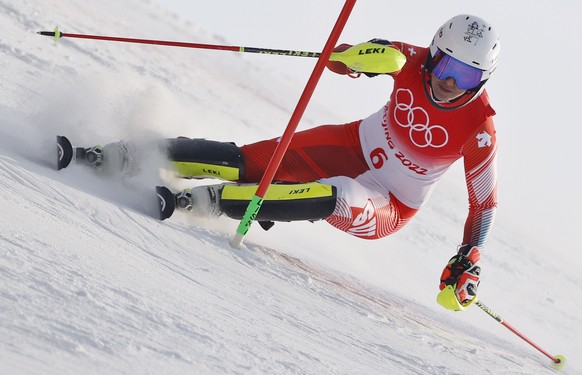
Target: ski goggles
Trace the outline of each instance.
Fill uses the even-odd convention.
[[[477,87],[481,82],[483,75],[483,70],[470,66],[451,56],[446,54],[440,50],[438,50],[433,58],[432,69],[432,73],[440,80],[442,80],[450,77],[455,79],[456,85],[459,89],[466,90]]]

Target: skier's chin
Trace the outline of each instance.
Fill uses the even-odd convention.
[[[438,101],[443,102],[450,102],[462,96],[465,92],[466,91],[463,91],[459,93],[458,90],[453,91],[441,86],[438,82],[435,86],[433,83],[432,87],[433,95]]]
[[[440,80],[433,75],[431,75],[431,79],[430,84],[432,92],[433,97],[440,102],[450,102],[461,97],[462,95],[466,93],[466,90],[459,89],[455,86],[448,85],[444,80]]]

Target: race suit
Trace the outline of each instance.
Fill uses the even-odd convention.
[[[362,120],[343,125],[327,125],[296,133],[276,175],[275,180],[294,182],[320,181],[337,187],[338,197],[335,212],[325,219],[334,226],[352,235],[366,239],[377,239],[396,232],[408,222],[428,198],[436,183],[457,159],[463,158],[469,199],[469,213],[466,221],[462,243],[482,247],[491,228],[496,207],[496,136],[492,117],[494,113],[485,90],[479,97],[462,107],[455,109],[437,107],[429,98],[425,87],[427,75],[424,69],[428,52],[427,48],[396,42],[394,46],[407,56],[407,62],[401,70],[393,75],[394,85],[389,102],[377,112]],[[259,182],[277,144],[277,138],[248,145],[241,148],[245,157],[245,182]]]

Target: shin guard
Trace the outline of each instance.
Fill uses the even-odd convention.
[[[336,206],[337,194],[336,186],[315,182],[309,183],[281,183],[271,184],[268,190],[255,220],[260,222],[271,221],[284,221],[317,220],[326,218],[332,214]],[[222,213],[234,219],[241,219],[250,201],[255,194],[258,187],[255,183],[251,185],[225,185],[220,192],[220,208]]]
[[[233,143],[211,141],[203,139],[193,139],[181,137],[174,139],[168,139],[165,145],[168,156],[173,163],[175,169],[179,175],[185,178],[206,178],[208,177],[221,179],[229,181],[236,181],[242,178],[244,174],[244,163],[243,156],[239,148]]]

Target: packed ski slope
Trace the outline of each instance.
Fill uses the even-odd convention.
[[[357,240],[322,223],[278,224],[267,233],[253,226],[244,251],[229,248],[227,238],[238,224],[227,219],[207,222],[180,213],[167,222],[155,221],[154,185],[163,183],[178,187],[201,182],[176,181],[156,153],[147,155],[142,174],[126,179],[99,175],[75,165],[58,173],[55,169],[55,135],[64,134],[80,146],[131,138],[142,142],[180,135],[235,141],[239,144],[280,135],[301,92],[304,80],[294,80],[260,64],[262,59],[228,53],[62,39],[58,44],[34,32],[59,26],[63,32],[113,35],[224,44],[219,30],[203,30],[148,0],[100,1],[69,0],[57,2],[0,0],[0,77],[2,82],[0,116],[0,374],[521,374],[553,374],[548,360],[475,307],[453,315],[435,304],[438,276],[458,242],[466,211],[461,171],[452,170],[415,221],[394,237],[374,242]],[[570,361],[563,374],[582,374],[581,264],[576,243],[548,251],[552,243],[520,221],[501,214],[483,260],[483,281],[479,296],[488,305],[552,354],[564,354]],[[307,128],[322,122],[339,123],[354,119],[341,117],[316,95],[300,127]],[[331,12],[338,12],[341,2],[329,6]],[[338,83],[347,91],[351,82]]]

